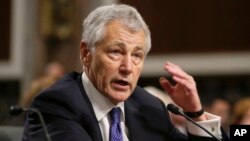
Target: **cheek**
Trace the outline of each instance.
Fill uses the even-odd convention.
[[[137,76],[139,77],[143,69],[144,64],[143,63],[137,67],[136,71],[135,71]]]
[[[134,85],[136,85],[139,78],[141,74],[142,70],[142,66],[139,66],[141,67],[137,67],[134,71],[133,76],[133,81]]]
[[[101,90],[107,89],[108,86],[110,81],[112,78],[112,77],[115,73],[115,68],[114,63],[104,62],[98,61],[100,62],[96,62],[95,68],[93,70],[94,75],[95,73],[96,79],[98,84],[97,84],[99,89],[103,89]]]

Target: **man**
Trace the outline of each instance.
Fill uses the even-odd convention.
[[[53,141],[105,141],[124,140],[137,141],[202,140],[214,140],[198,128],[189,123],[187,125],[189,135],[188,137],[180,133],[172,124],[164,104],[141,88],[137,84],[138,79],[142,71],[145,58],[150,49],[151,45],[150,33],[148,28],[139,14],[134,8],[126,5],[110,5],[98,8],[91,13],[85,20],[83,24],[83,30],[82,41],[80,45],[80,58],[82,62],[84,73],[78,73],[74,72],[65,76],[51,87],[40,94],[35,99],[31,107],[39,110],[44,117],[46,126]],[[172,75],[177,84],[174,86],[164,77],[160,78],[160,83],[165,91],[169,94],[173,101],[181,107],[185,111],[191,113],[201,111],[200,114],[192,118],[210,130],[217,138],[222,138],[219,121],[218,117],[202,112],[202,108],[193,78],[184,72],[181,68],[170,62],[166,62],[164,66],[165,70]],[[23,140],[45,140],[45,136],[37,115],[31,112],[28,115],[24,133]],[[119,117],[114,119],[112,117]]]

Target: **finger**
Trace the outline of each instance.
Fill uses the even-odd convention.
[[[160,84],[165,91],[169,94],[171,94],[174,89],[174,87],[166,78],[162,77],[159,79]]]
[[[165,67],[169,73],[173,75],[173,80],[177,82],[179,86],[180,85],[186,88],[187,93],[190,93],[195,94],[197,90],[196,89],[196,85],[194,80],[192,76],[189,75],[185,72],[178,66],[170,62],[166,62]],[[172,89],[176,89],[175,88],[175,87],[173,88],[173,87],[172,85]]]
[[[178,66],[170,62],[167,62],[164,67],[164,69],[170,73],[171,75],[176,76],[183,78],[187,78],[187,80],[190,76],[185,72]]]
[[[196,90],[196,85],[195,81],[191,80],[189,80],[178,77],[173,76],[173,80],[174,80],[178,83],[185,87],[188,93],[194,93]]]
[[[195,84],[193,77],[189,75],[185,72],[178,66],[168,61],[168,63],[167,61],[165,65],[167,66],[166,67],[173,76],[173,80],[174,80],[182,85],[191,89]]]
[[[174,81],[180,83],[185,86],[187,86],[191,85],[191,86],[195,85],[195,82],[193,77],[189,76],[188,77],[188,78],[176,76],[174,76],[172,77]]]

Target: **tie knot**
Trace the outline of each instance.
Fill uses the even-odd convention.
[[[121,109],[118,107],[113,108],[110,112],[111,124],[116,123],[120,123],[120,114],[121,116],[120,112],[121,114]]]

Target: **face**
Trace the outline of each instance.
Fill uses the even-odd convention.
[[[230,106],[228,102],[224,100],[216,99],[213,103],[212,108],[211,106],[211,110],[210,112],[221,117],[221,119],[222,125],[227,124],[229,118],[230,110]]]
[[[242,119],[239,124],[246,125],[250,125],[250,107],[244,114],[242,118]]]
[[[123,25],[118,21],[113,21],[106,26],[106,33],[102,41],[98,43],[93,51],[88,51],[84,43],[81,44],[81,50],[82,56],[86,57],[86,62],[84,63],[85,71],[90,80],[98,90],[114,104],[126,100],[132,93],[136,86],[139,77],[142,71],[143,66],[145,57],[146,56],[145,37],[143,30],[137,32],[131,31]]]

